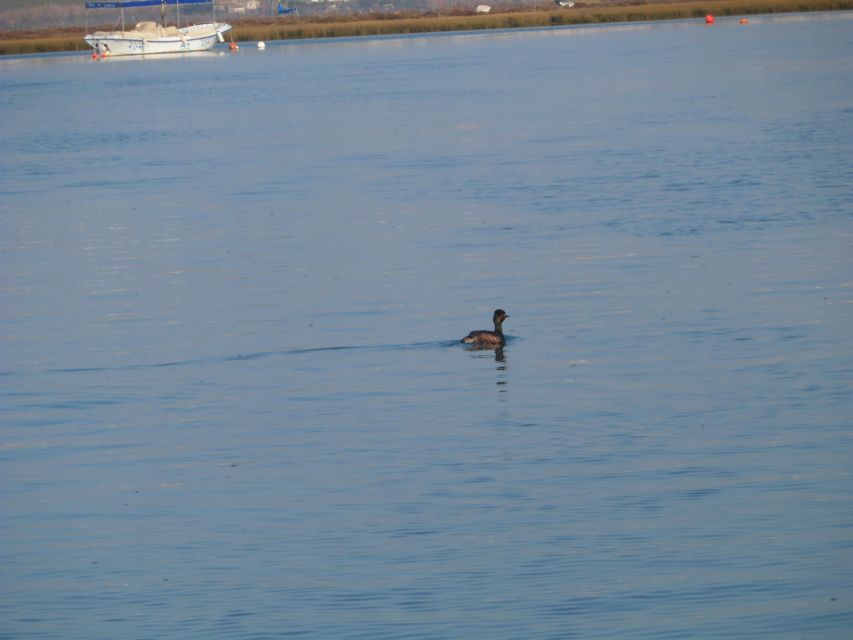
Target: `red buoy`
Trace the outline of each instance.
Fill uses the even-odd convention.
[[[708,13],[705,17],[705,23],[708,25],[712,25],[715,23],[715,19],[713,15]]]
[[[745,25],[749,23],[749,20],[746,18],[741,18],[739,22],[740,22],[741,25]]]
[[[236,42],[232,41],[229,44],[229,48],[231,51],[235,51],[239,48]]]
[[[93,51],[91,55],[92,59],[94,60],[98,60],[99,58],[97,51]]]

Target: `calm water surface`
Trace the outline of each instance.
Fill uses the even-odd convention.
[[[838,14],[720,21],[711,29],[698,22],[271,45],[265,51],[96,62],[81,54],[0,60],[0,408],[0,638],[846,638],[853,628],[853,321],[853,19]],[[488,324],[495,306],[507,309],[510,340],[503,353],[463,350],[458,337]]]

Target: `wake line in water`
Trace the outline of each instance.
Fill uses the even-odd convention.
[[[0,372],[0,377],[20,375],[82,373],[125,371],[229,363],[260,359],[278,356],[297,355],[341,351],[369,351],[410,350],[456,346],[458,341],[436,341],[405,344],[359,345],[320,347],[280,350],[202,358],[154,363],[141,363],[96,367],[77,367],[55,368],[36,371],[12,371]]]

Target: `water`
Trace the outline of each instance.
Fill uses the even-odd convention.
[[[7,59],[0,62],[2,254],[0,636],[7,638],[843,638],[853,629],[851,433],[853,58],[850,13],[732,20],[533,31],[269,45],[264,53],[244,45],[239,54],[94,62],[81,54]],[[488,324],[498,305],[510,314],[505,352],[463,350],[457,339]]]

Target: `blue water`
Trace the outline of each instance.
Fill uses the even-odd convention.
[[[0,60],[0,638],[847,638],[853,628],[853,170],[853,13],[728,20],[530,31],[243,46],[238,53],[99,61],[78,54]],[[457,340],[472,329],[488,328],[494,307],[508,310],[504,353],[464,350]]]

